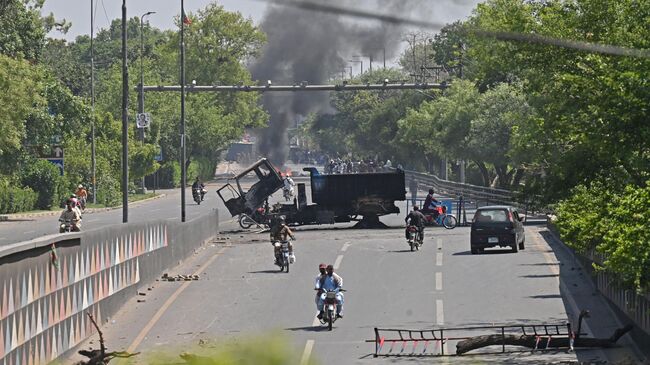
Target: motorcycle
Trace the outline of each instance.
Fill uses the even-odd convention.
[[[64,219],[59,219],[60,224],[59,227],[59,233],[73,232],[75,231],[73,228],[72,220],[68,219],[62,220]]]
[[[249,229],[252,225],[263,226],[269,226],[269,218],[266,214],[264,208],[261,207],[257,209],[250,215],[244,213],[239,216],[239,224],[241,228],[245,229]]]
[[[199,206],[203,199],[203,196],[205,193],[204,189],[193,189],[193,199]]]
[[[408,225],[407,229],[408,235],[408,239],[407,239],[409,246],[410,244],[411,251],[419,250],[419,248],[422,244],[423,240],[417,227],[413,225]]]
[[[457,218],[452,214],[448,214],[444,205],[439,205],[435,207],[436,213],[426,212],[422,211],[426,219],[425,224],[427,226],[434,226],[436,225],[445,227],[447,229],[454,229],[457,225]]]
[[[337,315],[338,313],[337,308],[338,304],[337,295],[338,292],[345,292],[344,288],[337,290],[327,290],[323,292],[324,297],[323,308],[321,309],[323,314],[322,318],[319,319],[322,325],[327,325],[329,331],[331,331],[334,322],[339,318]]]
[[[289,252],[289,241],[284,241],[278,242],[274,242],[274,247],[279,248],[275,251],[276,253],[276,263],[280,268],[280,272],[285,271],[288,273],[290,264],[295,262],[295,256]]]

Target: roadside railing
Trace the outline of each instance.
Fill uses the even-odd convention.
[[[405,173],[408,187],[410,180],[414,178],[422,190],[433,188],[439,194],[455,198],[462,196],[465,201],[473,203],[477,206],[494,205],[512,205],[527,213],[533,213],[538,209],[536,202],[538,199],[532,195],[528,196],[519,192],[502,189],[481,186],[444,180],[436,176],[419,172],[407,170]]]
[[[594,268],[594,264],[601,267],[603,266],[604,257],[594,252],[586,255],[581,254],[572,250],[575,256],[589,273],[593,279],[594,283],[599,291],[622,312],[647,334],[650,335],[650,300],[645,296],[638,293],[630,285],[626,285],[617,274],[604,270],[598,270]]]
[[[598,291],[602,294],[627,317],[637,325],[645,334],[650,336],[650,298],[644,295],[637,293],[635,289],[630,286],[625,284],[618,274],[605,270],[596,269],[595,266],[604,267],[603,262],[606,261],[606,257],[598,252],[593,251],[586,253],[580,253],[562,242],[558,231],[555,225],[549,222],[547,226],[552,233],[556,240],[570,250],[577,262],[587,271]]]

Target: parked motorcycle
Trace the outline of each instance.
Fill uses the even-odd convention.
[[[419,247],[422,245],[423,239],[418,229],[419,228],[414,225],[408,225],[407,230],[408,239],[407,240],[409,245],[411,249],[411,251],[419,250]]]
[[[241,228],[245,229],[249,229],[252,225],[265,226],[269,226],[269,218],[266,214],[264,208],[260,207],[253,212],[253,214],[249,215],[244,213],[239,216],[239,224]]]
[[[276,252],[276,263],[280,268],[280,272],[285,271],[285,269],[288,274],[290,263],[294,263],[295,257],[289,252],[289,241],[284,241],[278,242],[274,242],[274,246],[280,248]]]
[[[326,325],[331,332],[333,324],[338,318],[337,313],[338,313],[337,308],[338,304],[337,297],[337,292],[345,292],[345,289],[331,290],[324,291],[321,295],[325,295],[324,299],[322,311],[324,316],[320,319],[321,324]]]

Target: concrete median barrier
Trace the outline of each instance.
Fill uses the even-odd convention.
[[[218,212],[214,210],[210,213],[185,223],[162,221],[115,225],[91,231],[62,235],[53,235],[0,248],[0,365],[48,363],[72,349],[96,331],[85,314],[90,312],[100,324],[116,313],[129,297],[136,295],[138,287],[154,280],[165,270],[174,266],[187,257],[198,247],[218,233]]]

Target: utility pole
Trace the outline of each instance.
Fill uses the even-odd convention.
[[[144,93],[142,90],[144,83],[144,71],[143,67],[144,47],[144,39],[143,32],[144,34],[143,22],[143,18],[156,12],[149,11],[140,16],[140,76],[138,104],[138,113],[143,115],[144,111]],[[142,146],[144,144],[145,132],[144,127],[139,129],[139,135]],[[144,175],[141,180],[142,194],[146,193],[145,180]]]
[[[180,70],[181,98],[181,111],[180,132],[181,154],[181,222],[186,222],[186,212],[185,207],[186,201],[185,196],[186,174],[186,157],[185,134],[185,65],[184,32],[185,19],[184,4],[184,0],[181,0],[181,14],[180,51],[181,61]]]
[[[122,187],[123,223],[128,223],[128,92],[129,94],[128,85],[127,44],[127,15],[126,0],[122,0],[122,87],[122,157]]]
[[[372,73],[372,60],[373,62],[372,53],[369,57],[369,72]]]
[[[91,148],[92,182],[92,190],[93,204],[97,204],[96,162],[95,132],[95,118],[94,109],[95,105],[94,84],[94,45],[93,41],[94,37],[94,0],[91,0],[91,36],[90,40],[91,50]]]
[[[414,70],[414,81],[417,82],[417,70],[416,51],[416,36],[417,35],[413,34],[412,53],[413,62]]]

